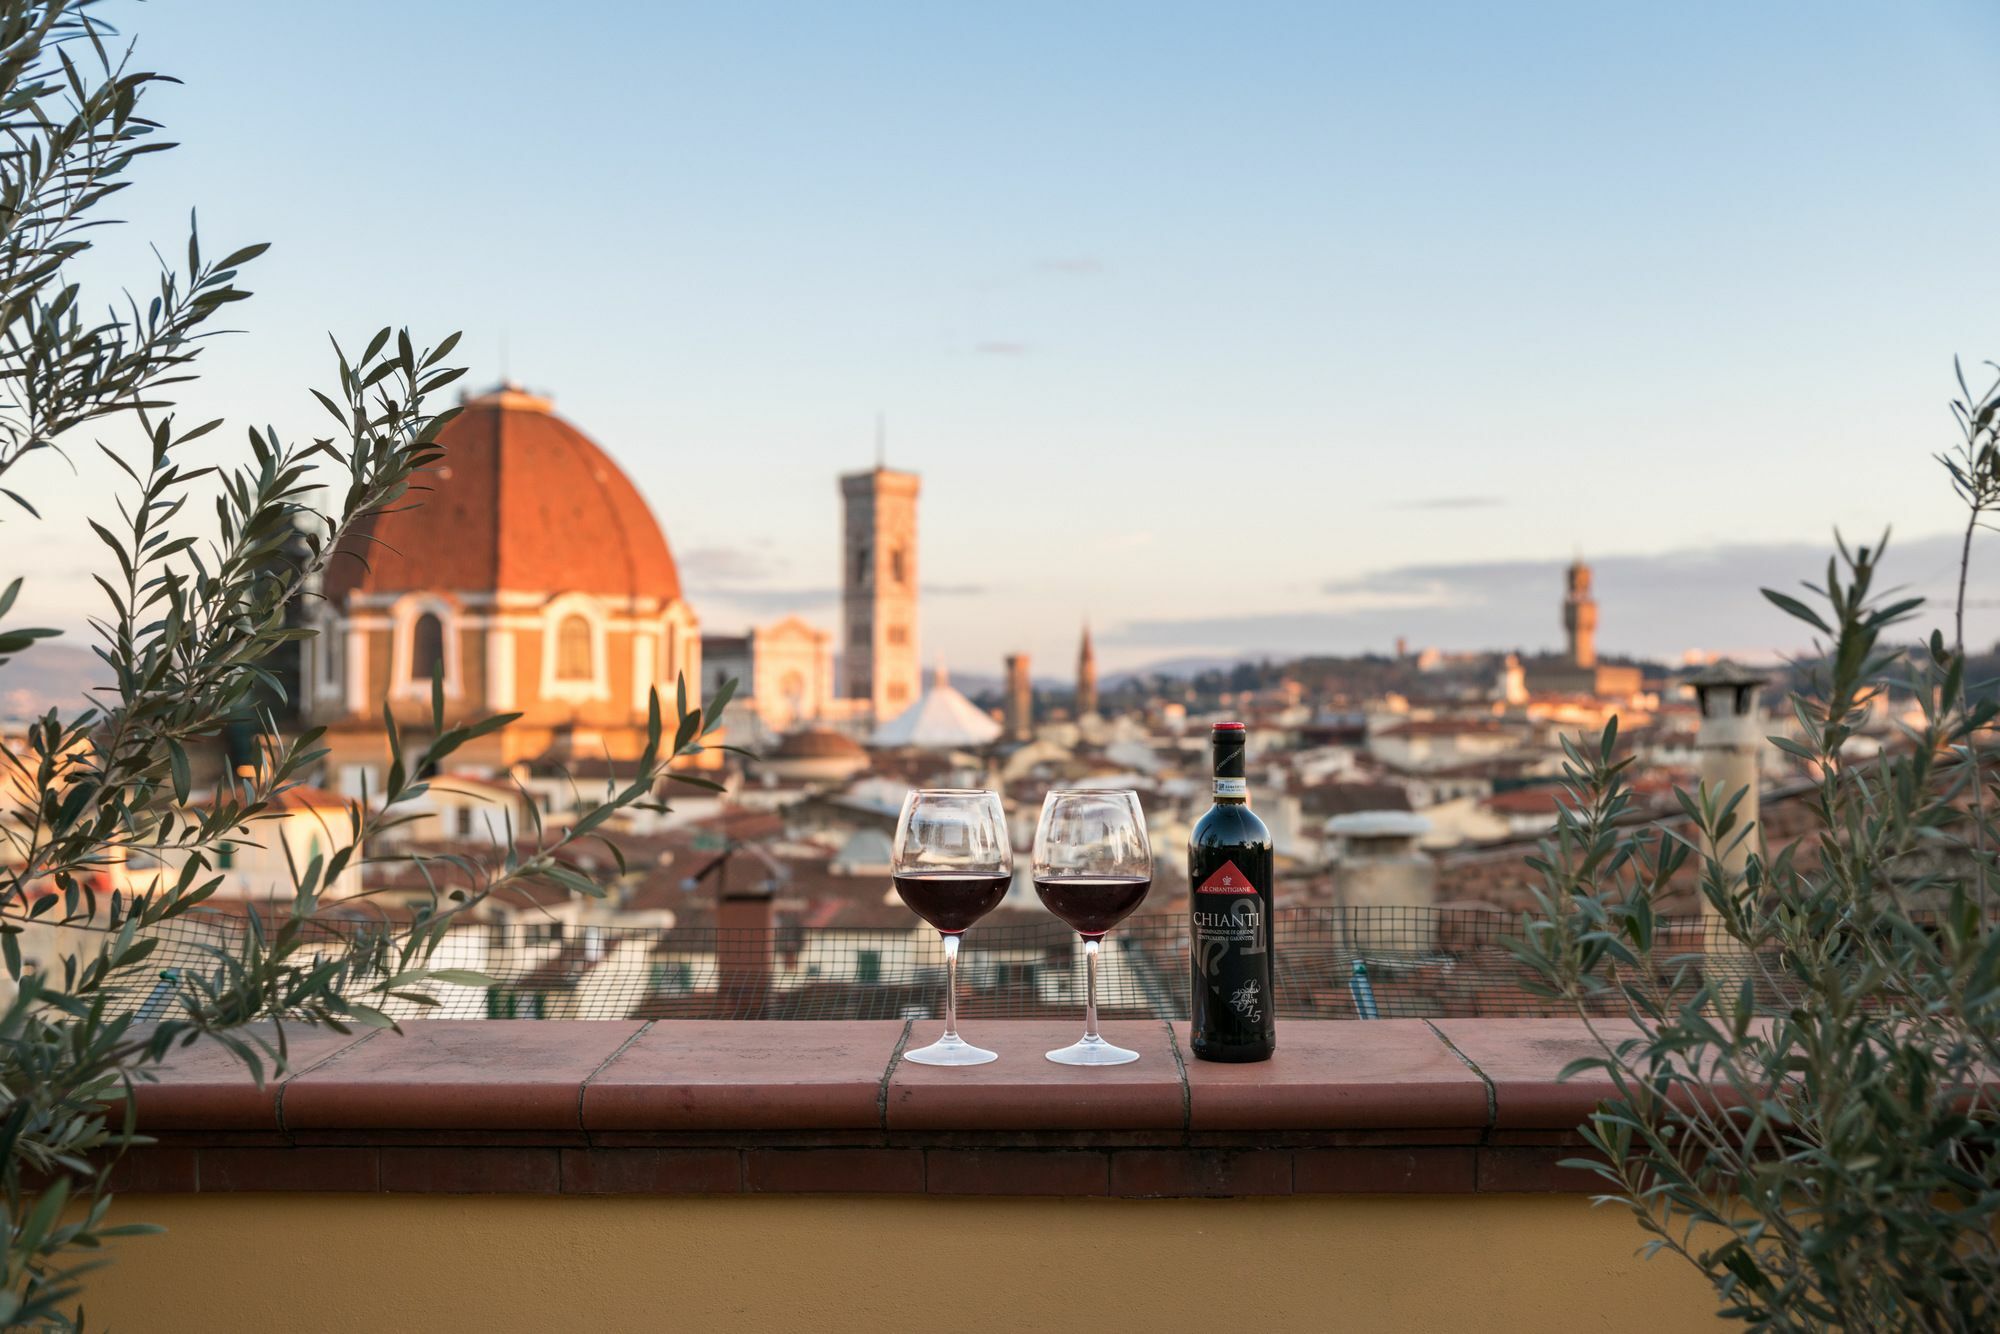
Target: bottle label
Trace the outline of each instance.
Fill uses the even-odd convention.
[[[1247,778],[1237,777],[1229,778],[1217,777],[1213,781],[1213,792],[1215,796],[1225,797],[1248,798]]]
[[[1256,895],[1257,890],[1248,877],[1241,872],[1233,861],[1227,861],[1197,887],[1197,892],[1208,894]]]

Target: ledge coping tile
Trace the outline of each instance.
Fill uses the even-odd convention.
[[[1576,1128],[1597,1104],[1614,1093],[1612,1082],[1601,1075],[1586,1075],[1561,1083],[1556,1078],[1570,1061],[1601,1051],[1584,1026],[1574,1019],[1436,1019],[1431,1023],[1492,1085],[1495,1102],[1493,1125],[1496,1130],[1564,1130]],[[1593,1022],[1610,1043],[1638,1034],[1636,1027],[1628,1020],[1604,1019]]]
[[[880,1085],[906,1023],[899,1021],[680,1021],[656,1023],[624,1047],[586,1083],[582,1096],[582,1124],[590,1131],[763,1130],[784,1129],[851,1130],[880,1128]]]
[[[450,1021],[430,1020],[406,1024],[402,1034],[387,1033],[287,1082],[278,1107],[286,1129],[581,1129],[580,1104],[584,1081],[645,1025],[638,1022],[602,1021],[567,1023],[526,1020]]]
[[[1057,1130],[1180,1130],[1185,1123],[1181,1077],[1167,1024],[1156,1021],[1106,1022],[1100,1030],[1107,1041],[1140,1052],[1140,1060],[1120,1066],[1074,1067],[1047,1061],[1046,1052],[1075,1042],[1082,1032],[1081,1013],[1074,1020],[973,1021],[965,1040],[996,1050],[999,1059],[981,1066],[941,1068],[898,1059],[887,1083],[886,1125],[890,1131]],[[942,1030],[941,1021],[923,1021],[913,1026],[904,1051],[933,1042]]]
[[[174,1048],[153,1071],[156,1082],[140,1081],[133,1084],[137,1113],[147,1132],[189,1130],[279,1130],[278,1107],[281,1085],[327,1059],[367,1040],[369,1033],[343,1033],[294,1023],[284,1028],[287,1068],[281,1075],[273,1072],[267,1059],[261,1088],[238,1056],[213,1039],[201,1039],[188,1046]],[[238,1036],[276,1042],[277,1026],[260,1022]]]
[[[1277,1050],[1269,1061],[1235,1065],[1186,1059],[1190,1130],[1306,1130],[1486,1127],[1489,1116],[1486,1082],[1455,1055],[1422,1020],[1296,1022],[1280,1025]],[[1188,1049],[1188,1024],[1176,1023],[1173,1030],[1184,1051]]]

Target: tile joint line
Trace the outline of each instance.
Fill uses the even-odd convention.
[[[887,1112],[889,1087],[895,1071],[908,1044],[915,1019],[906,1019],[878,1084],[877,1097],[878,1120],[883,1133],[887,1132]]]
[[[577,1102],[577,1126],[580,1131],[587,1131],[583,1116],[584,1098],[590,1083],[642,1036],[649,1032],[657,1021],[647,1020],[624,1040],[579,1083]]]
[[[284,1111],[285,1095],[290,1085],[296,1080],[336,1062],[347,1054],[372,1041],[384,1030],[372,1029],[356,1041],[344,1045],[302,1068],[291,1072],[276,1087],[274,1098],[274,1111],[278,1132],[288,1135],[292,1132],[285,1124]]]
[[[1481,1079],[1486,1096],[1487,1110],[1486,1136],[1490,1135],[1497,1122],[1497,1094],[1494,1082],[1479,1065],[1453,1043],[1450,1038],[1429,1019],[1424,1019],[1425,1023],[1443,1044],[1456,1058]]]
[[[1169,1048],[1174,1060],[1180,1092],[1183,1117],[1183,1146],[1191,1142],[1191,1090],[1188,1079],[1185,1062],[1178,1046],[1177,1036],[1171,1020],[1161,1020],[1168,1038]]]

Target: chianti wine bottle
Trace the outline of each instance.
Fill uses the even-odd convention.
[[[1245,766],[1246,731],[1241,723],[1220,723],[1213,730],[1214,803],[1197,823],[1190,837],[1189,866],[1191,891],[1192,1049],[1196,1058],[1222,1062],[1251,1062],[1269,1059],[1276,1047],[1273,983],[1273,844],[1266,826],[1249,807]]]

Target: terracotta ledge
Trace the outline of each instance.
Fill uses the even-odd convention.
[[[307,1029],[290,1033],[291,1072],[259,1089],[225,1051],[207,1045],[180,1051],[138,1095],[140,1127],[159,1141],[120,1162],[114,1184],[123,1191],[325,1191],[582,1194],[790,1192],[1172,1196],[1593,1190],[1598,1178],[1555,1164],[1580,1154],[1574,1129],[1607,1089],[1555,1076],[1592,1044],[1582,1025],[1566,1020],[1471,1020],[1286,1023],[1272,1062],[1233,1067],[1192,1061],[1185,1024],[1107,1024],[1106,1036],[1143,1054],[1128,1066],[1084,1071],[1047,1063],[1042,1053],[1074,1038],[1075,1023],[976,1020],[969,1035],[1002,1054],[987,1066],[943,1071],[901,1060],[901,1051],[935,1037],[936,1022],[430,1022],[354,1037]]]

